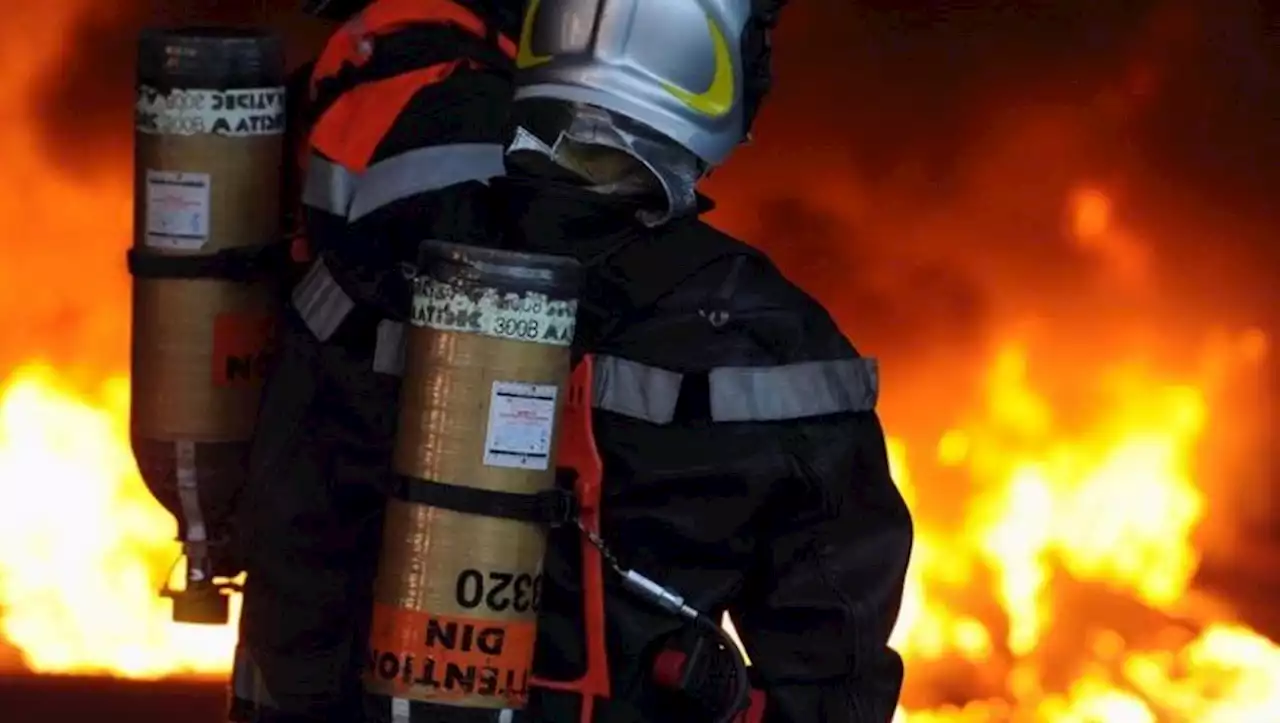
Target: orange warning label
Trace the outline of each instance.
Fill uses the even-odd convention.
[[[275,329],[275,318],[268,313],[222,313],[215,318],[213,330],[212,383],[219,387],[261,384],[266,376]]]
[[[371,690],[415,700],[443,700],[482,697],[499,699],[505,707],[523,708],[527,700],[536,633],[535,621],[496,621],[437,615],[375,603],[365,677]]]

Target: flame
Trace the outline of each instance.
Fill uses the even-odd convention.
[[[1270,351],[1267,336],[1255,329],[1206,340],[1199,368],[1131,358],[1119,351],[1100,363],[1060,364],[1038,335],[1010,322],[982,366],[981,397],[939,430],[912,415],[886,413],[891,469],[917,520],[917,540],[893,644],[907,658],[908,678],[896,723],[1267,723],[1280,709],[1280,646],[1242,624],[1229,609],[1206,603],[1193,585],[1201,556],[1196,537],[1210,509],[1210,481],[1204,474],[1206,428],[1223,417],[1234,372],[1260,364]],[[218,629],[171,624],[169,603],[156,594],[178,552],[175,523],[151,498],[132,464],[127,435],[127,380],[121,374],[128,308],[117,256],[128,233],[129,188],[121,184],[81,184],[48,172],[30,127],[16,122],[0,138],[0,178],[18,193],[0,211],[5,219],[31,218],[40,238],[84,240],[6,270],[0,293],[5,308],[60,320],[63,306],[95,312],[75,328],[78,368],[35,361],[46,356],[30,350],[23,365],[0,376],[0,633],[31,672],[90,673],[148,679],[174,675],[226,675],[235,641],[235,622]],[[1116,199],[1103,189],[1084,183],[1066,198],[1069,238],[1123,284],[1142,284],[1152,271],[1145,245],[1118,220]],[[39,8],[50,15],[18,24],[49,36],[28,37],[22,47],[40,51],[3,67],[28,69],[0,83],[0,107],[21,118],[39,67],[52,62],[78,2]],[[6,330],[0,353],[34,349],[46,336],[21,326]],[[68,281],[57,273],[66,256],[78,256],[93,271]],[[925,388],[967,386],[952,371],[933,370]],[[886,387],[888,409],[906,385],[895,381]],[[51,279],[39,288],[24,282],[27,276]]]
[[[974,485],[955,529],[940,529],[917,511],[920,527],[902,617],[892,642],[908,658],[907,700],[913,696],[912,674],[930,675],[933,664],[962,662],[999,674],[997,698],[939,710],[900,711],[898,723],[929,723],[1009,720],[1136,723],[1226,721],[1250,723],[1267,719],[1263,711],[1280,711],[1280,647],[1242,626],[1222,621],[1178,622],[1200,559],[1192,539],[1207,502],[1192,473],[1195,449],[1210,413],[1211,386],[1166,380],[1129,365],[1088,372],[1111,398],[1094,420],[1073,434],[1059,428],[1051,405],[1028,383],[1029,363],[1025,348],[1009,343],[990,362],[984,405],[968,422],[944,433],[930,452],[935,470],[963,470]],[[1152,647],[1131,647],[1113,627],[1131,625],[1115,597],[1158,615]],[[895,479],[913,507],[918,497],[908,447],[897,440],[889,446]],[[1092,596],[1089,610],[1065,609],[1061,581],[1094,584],[1107,594]],[[1262,340],[1256,332],[1241,334],[1232,350],[1236,363],[1255,363]],[[1000,630],[986,617],[971,612],[985,594],[999,606]],[[1054,690],[1045,683],[1065,668],[1076,672],[1064,689]],[[1066,649],[1051,634],[1059,630],[1076,637]],[[980,573],[988,587],[974,595]]]
[[[230,666],[233,629],[203,630],[170,624],[168,603],[156,595],[178,552],[175,522],[150,497],[136,473],[128,443],[128,386],[124,375],[128,337],[128,279],[122,264],[130,227],[131,188],[119,175],[106,182],[59,173],[41,153],[43,142],[34,119],[34,99],[45,90],[76,20],[118,10],[79,0],[10,7],[13,25],[0,30],[0,108],[9,120],[0,136],[0,215],[6,263],[0,269],[0,304],[8,319],[0,336],[0,663],[10,663],[7,644],[17,649],[24,667],[39,673],[98,673],[146,679],[181,673],[223,674]]]
[[[1199,560],[1193,537],[1207,502],[1193,472],[1196,452],[1225,370],[1259,362],[1268,351],[1265,335],[1249,330],[1212,349],[1200,379],[1171,379],[1135,362],[1077,371],[1074,391],[1101,399],[1088,420],[1069,422],[1033,383],[1037,367],[1029,345],[1009,337],[987,362],[981,404],[929,443],[919,444],[909,430],[887,442],[894,476],[918,520],[918,538],[894,645],[908,660],[906,703],[896,723],[956,723],[1014,721],[1065,723],[1256,723],[1280,704],[1280,647],[1228,618],[1187,624],[1184,607]],[[25,365],[0,387],[0,524],[0,630],[34,672],[90,672],[144,678],[183,673],[225,673],[234,643],[234,627],[202,628],[172,625],[167,603],[155,595],[176,553],[174,522],[151,499],[132,464],[127,439],[127,380],[110,377],[95,394],[85,394],[47,365]],[[957,703],[928,702],[941,691],[934,669],[946,677],[969,667],[990,694]],[[926,475],[968,482],[968,491],[939,515],[920,491],[942,489]],[[1065,607],[1064,581],[1097,586],[1105,595],[1077,599],[1089,609]],[[1128,636],[1134,613],[1118,610],[1117,599],[1149,617],[1141,634]]]
[[[136,473],[128,441],[128,379],[108,379],[95,398],[67,391],[53,368],[35,365],[21,368],[10,377],[0,398],[0,480],[0,561],[0,629],[5,639],[22,650],[28,667],[39,672],[93,672],[145,678],[180,672],[218,672],[228,669],[234,645],[232,630],[170,624],[168,602],[156,595],[177,554],[175,520],[152,500]]]

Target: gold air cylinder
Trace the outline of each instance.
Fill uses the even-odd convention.
[[[524,708],[528,694],[546,540],[546,523],[500,512],[494,507],[549,498],[555,487],[554,445],[571,366],[570,349],[577,315],[578,263],[569,258],[429,242],[423,254],[427,259],[415,283],[412,322],[408,329],[399,423],[393,463],[400,491],[388,502],[364,685],[371,698],[417,707]]]
[[[186,591],[173,594],[175,621],[219,624],[227,620],[227,599],[213,577],[238,573],[229,551],[229,516],[246,474],[248,448],[279,308],[278,295],[262,274],[267,249],[282,243],[280,210],[285,108],[285,67],[280,40],[266,33],[224,27],[144,31],[139,41],[135,119],[135,232],[129,260],[133,283],[131,436],[133,451],[143,478],[155,497],[177,518],[187,560]]]

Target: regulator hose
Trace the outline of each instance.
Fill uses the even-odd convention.
[[[716,636],[720,641],[733,665],[733,693],[726,709],[714,723],[730,723],[749,705],[750,685],[746,663],[742,652],[724,627],[706,615],[699,614],[694,623],[697,627]]]
[[[713,723],[732,723],[739,713],[749,706],[750,682],[746,664],[741,650],[720,623],[688,604],[680,594],[636,571],[624,567],[600,536],[589,530],[578,520],[579,530],[600,553],[610,568],[619,576],[624,587],[656,607],[676,617],[684,619],[696,629],[711,634],[721,643],[731,660],[733,668],[733,693],[731,702]]]

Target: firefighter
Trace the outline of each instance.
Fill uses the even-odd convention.
[[[591,423],[602,468],[599,533],[621,572],[638,572],[708,618],[729,612],[749,654],[767,723],[888,723],[893,716],[903,676],[902,660],[887,644],[898,613],[912,540],[911,517],[890,476],[884,436],[875,408],[879,384],[874,361],[860,357],[821,305],[784,278],[765,256],[697,219],[711,204],[695,192],[695,182],[722,163],[745,137],[770,83],[770,34],[782,2],[689,0],[637,5],[627,0],[602,0],[594,20],[563,21],[579,4],[571,0],[532,2],[521,36],[507,175],[491,183],[507,220],[505,243],[520,250],[574,256],[587,268],[574,345],[593,370]],[[535,688],[523,719],[537,723],[701,721],[724,719],[711,711],[697,718],[680,692],[699,685],[664,672],[660,651],[683,645],[683,618],[664,609],[631,576],[606,575],[603,626],[612,696],[606,700],[552,685]],[[582,597],[584,550],[578,528],[554,527],[544,573],[534,673],[552,682],[578,679],[591,655],[591,615]]]
[[[308,267],[294,288],[273,371],[264,392],[251,453],[249,479],[239,507],[241,553],[248,573],[233,686],[233,717],[265,723],[357,720],[361,696],[357,668],[362,656],[371,587],[395,416],[402,328],[410,288],[400,268],[415,259],[417,242],[425,237],[467,241],[469,198],[503,167],[503,140],[520,7],[514,0],[312,0],[306,10],[341,24],[313,65],[307,106],[309,147],[301,186]]]

